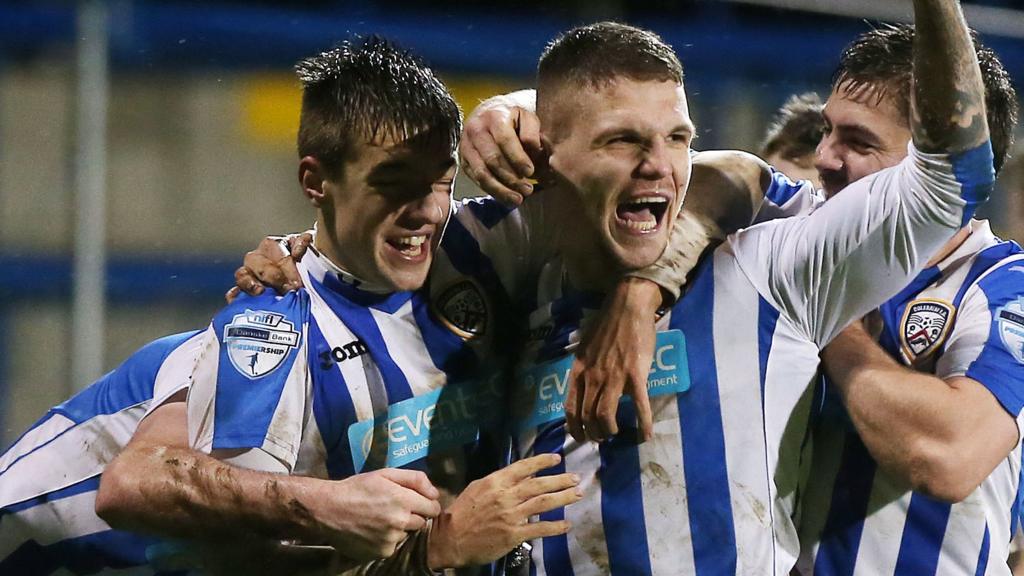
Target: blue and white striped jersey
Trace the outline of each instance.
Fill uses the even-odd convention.
[[[558,470],[579,473],[586,496],[580,502],[539,516],[543,520],[567,518],[574,527],[569,534],[534,542],[531,573],[576,576],[606,574],[788,575],[797,558],[798,540],[793,519],[801,448],[807,431],[820,348],[849,323],[897,292],[923,263],[961,226],[992,187],[991,154],[988,146],[952,159],[911,150],[905,162],[852,184],[847,191],[807,216],[773,221],[738,232],[701,264],[685,296],[658,323],[660,335],[649,387],[654,419],[654,439],[638,445],[627,432],[601,444],[578,444],[564,430],[564,404],[568,363],[557,358],[574,348],[583,325],[600,304],[600,295],[572,289],[563,261],[553,260],[542,271],[526,343],[528,363],[522,370],[515,396],[526,403],[517,407],[517,456],[524,457],[543,452],[561,452],[565,458]],[[635,429],[635,412],[627,402],[619,408],[619,427]]]
[[[114,570],[118,574],[152,574],[160,571],[147,565],[149,553],[156,539],[113,529],[95,514],[95,499],[102,470],[128,443],[141,420],[173,394],[186,387],[201,346],[201,331],[167,336],[143,347],[117,368],[64,403],[53,408],[0,456],[0,573],[5,575],[88,574]]]
[[[1010,575],[1007,560],[1009,543],[1018,525],[1021,499],[1021,447],[1020,443],[980,486],[962,502],[951,505],[908,490],[906,486],[879,469],[854,430],[836,394],[826,394],[826,407],[813,432],[811,467],[807,488],[801,499],[801,573],[808,575],[940,575],[945,576]],[[880,307],[885,326],[880,342],[889,354],[909,367],[945,378],[964,375],[983,384],[1021,427],[1024,402],[1024,252],[1017,244],[996,239],[986,222],[973,221],[971,234],[954,253],[919,274],[903,291]]]
[[[499,396],[505,391],[499,378],[501,355],[490,353],[502,345],[501,318],[508,313],[507,287],[523,282],[532,256],[523,229],[524,219],[490,201],[470,201],[458,206],[456,216],[449,222],[426,287],[413,292],[375,293],[357,287],[325,257],[312,248],[298,265],[306,288],[282,296],[242,297],[219,313],[207,331],[203,355],[197,366],[188,400],[190,443],[204,452],[226,449],[259,449],[276,458],[288,473],[335,479],[383,467],[409,467],[424,470],[436,485],[457,493],[464,484],[467,466],[494,467],[499,462],[496,449],[479,455],[478,424],[500,424]],[[492,260],[485,252],[501,252],[505,258]]]

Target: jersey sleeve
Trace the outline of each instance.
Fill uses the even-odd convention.
[[[856,181],[808,216],[766,222],[739,232],[730,239],[729,247],[741,268],[762,295],[804,331],[806,337],[822,348],[848,323],[860,317],[902,289],[931,256],[968,221],[977,205],[986,200],[994,184],[991,147],[988,142],[977,148],[956,155],[922,153],[910,143],[908,156],[899,164]]]
[[[242,296],[216,316],[204,335],[203,348],[192,375],[192,384],[188,397],[188,424],[190,445],[201,451],[261,449],[282,462],[290,469],[294,466],[300,446],[308,405],[309,390],[306,365],[306,322],[309,312],[309,297],[303,289],[280,297],[270,294],[253,297]]]
[[[942,354],[936,365],[936,375],[943,378],[965,376],[982,384],[994,395],[1007,412],[1015,418],[1019,418],[1024,407],[1024,256],[1003,264],[982,277],[966,294],[958,311],[953,330]]]
[[[190,387],[192,373],[203,348],[204,338],[202,331],[195,331],[169,354],[161,365],[154,379],[153,400],[146,412],[145,416],[147,416],[176,394]]]
[[[750,224],[755,224],[785,217],[807,215],[824,202],[824,196],[808,181],[792,181],[783,173],[771,168],[771,178],[768,186],[765,190],[764,197]]]

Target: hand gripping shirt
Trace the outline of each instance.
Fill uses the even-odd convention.
[[[1021,444],[1017,444],[989,477],[963,501],[952,505],[912,491],[879,468],[856,433],[836,395],[826,391],[825,409],[814,427],[808,486],[802,498],[800,571],[807,575],[940,575],[945,576],[1010,575],[1007,561],[1009,542],[1019,522],[1021,496]],[[982,383],[1021,427],[1024,396],[1024,253],[1018,245],[995,238],[987,222],[973,221],[971,234],[955,251],[933,267],[923,270],[906,288],[879,308],[885,325],[879,344],[895,359],[909,367],[944,379],[962,375]]]
[[[540,520],[569,519],[574,527],[570,533],[533,542],[531,570],[536,574],[583,575],[613,574],[788,575],[797,558],[797,535],[793,519],[800,452],[807,430],[820,349],[844,327],[905,286],[930,254],[943,245],[986,197],[992,184],[991,153],[988,146],[954,157],[920,153],[911,146],[908,158],[899,165],[861,180],[810,215],[761,224],[735,234],[702,263],[683,298],[658,322],[659,338],[649,388],[654,420],[654,438],[638,445],[628,432],[600,444],[575,442],[564,429],[565,380],[569,364],[557,358],[574,348],[581,328],[600,302],[601,296],[573,289],[561,261],[552,261],[542,271],[526,342],[528,362],[520,369],[515,396],[525,403],[516,407],[518,457],[557,451],[565,456],[558,470],[579,473],[585,495],[579,503],[538,516]],[[619,423],[623,429],[635,428],[635,412],[628,402],[620,406]]]
[[[173,395],[187,386],[194,364],[199,355],[202,331],[164,337],[145,346],[112,371],[67,401],[51,409],[0,456],[0,575],[42,576],[53,573],[90,574],[113,572],[120,574],[162,574],[159,564],[150,564],[150,552],[160,545],[154,537],[113,529],[95,514],[95,499],[103,469],[126,446],[143,418]]]

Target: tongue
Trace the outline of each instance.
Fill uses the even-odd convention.
[[[634,204],[626,204],[618,207],[617,214],[621,219],[629,221],[636,221],[641,222],[654,220],[655,218],[653,214],[648,207]]]

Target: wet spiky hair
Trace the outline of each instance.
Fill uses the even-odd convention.
[[[453,153],[458,144],[462,123],[460,110],[447,88],[421,60],[390,42],[377,36],[371,36],[361,41],[347,41],[332,49],[299,62],[295,67],[303,92],[298,141],[299,157],[314,156],[336,175],[350,155],[355,142],[378,142],[389,139],[399,143],[414,137],[420,142],[448,147]]]
[[[885,25],[862,34],[843,50],[840,65],[833,76],[832,87],[851,94],[861,91],[875,98],[876,103],[889,96],[909,121],[913,65],[913,50],[914,28],[910,25],[895,25]],[[1001,168],[1013,139],[1013,132],[1018,113],[1016,93],[1009,76],[996,54],[978,41],[976,33],[971,32],[979,62],[985,89],[987,116],[995,159],[994,166],[997,172]]]

